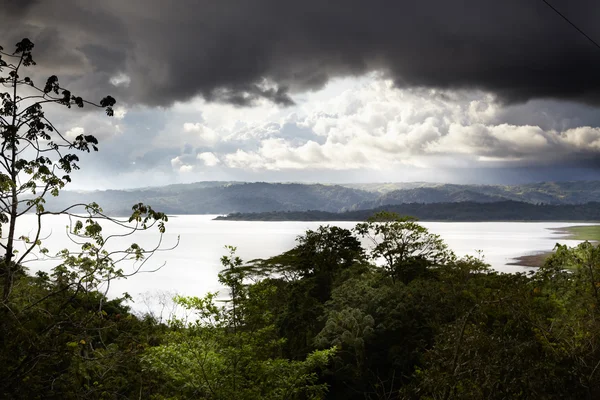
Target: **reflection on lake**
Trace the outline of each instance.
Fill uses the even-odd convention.
[[[128,279],[112,283],[110,293],[116,295],[126,291],[136,299],[143,292],[168,291],[188,295],[202,295],[208,291],[218,291],[217,273],[220,269],[219,258],[225,254],[224,245],[237,246],[239,256],[246,260],[269,257],[290,249],[295,245],[295,238],[306,230],[329,224],[351,229],[356,225],[352,222],[261,222],[213,221],[214,216],[204,215],[184,215],[170,217],[163,241],[165,247],[173,246],[180,235],[179,247],[171,251],[158,253],[146,263],[145,270],[151,270],[166,262],[165,266],[157,272],[138,274]],[[495,269],[506,272],[525,271],[525,267],[508,265],[515,257],[539,251],[551,250],[558,241],[571,246],[576,245],[579,241],[561,239],[562,235],[553,232],[548,229],[575,225],[572,223],[557,222],[531,223],[508,222],[422,222],[433,233],[439,234],[458,256],[477,254],[477,250],[481,250],[487,262]],[[49,216],[45,219],[42,237],[50,235],[44,243],[52,254],[61,249],[69,242],[64,231],[68,220],[64,217]],[[133,238],[119,241],[119,248],[125,248],[133,241],[149,249],[157,243],[158,231],[140,232]],[[27,215],[20,220],[19,234],[30,234],[35,224],[34,216]],[[48,269],[56,265],[57,261],[34,261],[26,264],[31,270]],[[105,224],[105,233],[115,233],[114,227]]]

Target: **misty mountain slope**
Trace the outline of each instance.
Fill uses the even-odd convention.
[[[382,194],[394,191],[401,190],[415,189],[420,188],[428,188],[441,186],[445,186],[446,184],[427,182],[387,182],[383,183],[361,183],[339,184],[342,186],[350,188],[363,190],[371,192],[376,192]]]
[[[564,204],[581,204],[589,202],[600,201],[600,181],[569,181],[565,182],[546,182],[517,185],[468,185],[429,183],[421,182],[407,183],[352,184],[347,186],[379,193],[381,201],[377,200],[377,204],[398,204],[414,202],[421,203],[465,201],[472,201],[481,202],[511,200],[531,203]]]
[[[376,194],[335,185],[306,184],[258,183],[224,183],[219,186],[215,183],[208,185],[189,184],[173,185],[166,187],[116,191],[117,190],[89,192],[64,192],[57,198],[48,199],[47,209],[57,210],[74,203],[88,203],[94,201],[101,205],[105,212],[111,214],[127,214],[134,203],[142,202],[150,205],[156,209],[171,214],[219,214],[236,212],[299,211],[314,209],[334,212],[351,205],[376,198]]]
[[[393,205],[409,203],[422,203],[426,204],[437,203],[471,202],[484,203],[502,201],[508,199],[502,196],[489,195],[477,192],[473,190],[463,190],[451,191],[446,188],[424,187],[414,189],[396,190],[381,194],[376,200],[358,203],[344,210],[352,210],[369,209],[387,205]]]
[[[156,204],[168,205],[176,202],[179,208],[186,213],[226,213],[244,210],[271,211],[319,209],[327,211],[336,211],[350,204],[363,201],[374,197],[370,193],[354,189],[345,188],[340,186],[289,184],[248,183],[244,184],[205,188],[156,198]]]
[[[600,181],[580,182],[549,182],[511,186],[438,184],[424,183],[404,183],[337,185],[286,183],[264,183],[222,182],[212,181],[135,189],[86,192],[62,191],[59,197],[49,199],[46,208],[50,210],[62,209],[71,204],[96,202],[101,205],[106,213],[123,215],[129,213],[132,205],[141,202],[151,205],[156,209],[171,214],[225,214],[237,212],[299,211],[312,210],[334,212],[376,208],[381,206],[414,203],[424,204],[465,202],[488,203],[503,201],[515,201],[533,204],[581,204],[600,201]],[[405,188],[390,190],[395,187]]]
[[[247,213],[236,213],[215,218],[221,220],[259,221],[363,221],[381,211],[395,212],[400,215],[412,216],[421,221],[563,221],[600,221],[600,203],[594,202],[575,205],[561,205],[535,204],[511,201],[502,201],[485,203],[469,202],[437,203],[408,203],[378,207],[373,209],[365,209],[336,213],[320,211]]]
[[[199,181],[201,182],[185,183],[180,183],[157,187],[145,187],[139,188],[129,189],[129,191],[144,191],[156,193],[177,193],[193,191],[193,190],[210,188],[223,187],[246,184],[246,182],[234,181]]]

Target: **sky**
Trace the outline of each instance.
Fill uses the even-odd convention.
[[[424,181],[457,183],[506,184],[559,180],[591,180],[600,177],[600,50],[540,0],[422,0],[418,1],[364,0],[325,1],[321,0],[105,0],[101,2],[68,0],[0,0],[0,44],[7,50],[25,36],[34,42],[37,65],[27,71],[36,82],[56,73],[62,85],[85,98],[98,101],[108,93],[118,100],[113,119],[96,109],[70,110],[55,107],[46,110],[67,138],[83,133],[97,136],[101,151],[84,155],[71,189],[114,189],[214,180],[345,183],[356,182]],[[600,6],[594,0],[549,0],[552,4],[595,41],[600,42]]]

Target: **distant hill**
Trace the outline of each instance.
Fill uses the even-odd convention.
[[[169,214],[219,214],[278,211],[296,211],[317,210],[331,212],[352,211],[377,208],[382,206],[412,203],[419,204],[470,202],[482,204],[509,201],[539,204],[561,205],[600,202],[600,181],[549,182],[510,186],[494,185],[460,185],[417,182],[413,183],[383,183],[338,185],[326,184],[221,182],[217,180],[187,184],[178,184],[160,187],[150,187],[137,189],[84,192],[62,191],[59,197],[49,199],[46,208],[52,210],[58,210],[74,203],[98,202],[108,214],[126,215],[134,203],[143,202]]]
[[[310,209],[320,209],[326,211],[338,211],[350,205],[374,199],[376,195],[366,191],[336,185],[264,183],[240,183],[224,182],[219,185],[212,183],[207,185],[201,184],[186,184],[131,190],[116,190],[85,192],[74,192],[62,191],[59,197],[49,199],[46,208],[54,210],[62,208],[74,203],[88,203],[94,201],[100,205],[107,214],[126,214],[134,203],[142,202],[150,205],[154,208],[169,214],[219,214],[237,212],[289,211],[298,211]]]
[[[255,221],[363,221],[380,211],[394,212],[403,216],[412,216],[424,221],[473,222],[486,221],[596,221],[600,221],[600,203],[594,202],[581,205],[537,205],[528,203],[511,201],[487,203],[466,202],[421,204],[417,203],[384,206],[373,209],[333,213],[324,211],[245,213],[236,213],[217,217],[218,220]]]
[[[581,204],[589,202],[600,201],[600,181],[573,181],[569,182],[547,182],[508,186],[509,185],[465,185],[426,183],[421,182],[413,183],[356,184],[343,186],[375,192],[381,195],[372,203],[357,204],[354,209],[370,208],[385,204],[400,204],[413,202],[426,203],[465,201],[486,202],[508,200],[520,201],[529,203],[562,204]]]
[[[378,199],[358,203],[341,211],[346,211],[375,208],[383,205],[413,203],[426,203],[424,204],[437,203],[471,202],[484,203],[508,200],[504,197],[496,195],[490,195],[467,189],[461,190],[450,190],[444,187],[422,187],[412,189],[396,190],[383,193],[376,198]]]

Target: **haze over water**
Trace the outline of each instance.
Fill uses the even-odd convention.
[[[268,222],[214,221],[214,215],[183,215],[170,217],[163,241],[164,248],[175,245],[179,234],[180,244],[173,250],[157,253],[143,266],[145,271],[152,270],[165,263],[164,267],[155,272],[143,272],[127,279],[111,283],[110,294],[115,296],[125,292],[140,300],[140,294],[160,291],[201,296],[207,292],[220,290],[216,275],[221,268],[220,257],[226,254],[225,245],[236,246],[238,255],[245,261],[277,255],[293,247],[297,236],[303,234],[306,230],[329,224],[351,229],[357,224],[353,222]],[[499,271],[508,272],[519,272],[529,269],[521,266],[508,265],[515,257],[540,251],[551,250],[557,242],[575,246],[579,241],[561,239],[565,237],[548,229],[574,225],[567,222],[528,223],[514,222],[422,222],[433,233],[439,234],[458,256],[477,255],[477,250],[481,250],[486,262]],[[48,236],[44,243],[52,255],[70,242],[70,249],[77,249],[66,237],[65,227],[68,223],[68,218],[51,216],[45,219],[42,237]],[[147,249],[156,245],[159,236],[156,230],[138,233],[130,239],[119,239],[111,249],[125,249],[132,241]],[[26,263],[31,270],[48,270],[59,263],[53,259]],[[31,234],[35,221],[34,216],[27,215],[20,221],[19,234]],[[116,228],[104,223],[105,234],[116,233]],[[132,265],[123,265],[125,272],[131,271]]]

